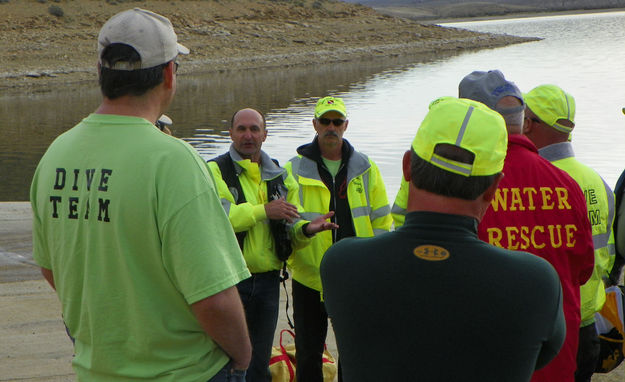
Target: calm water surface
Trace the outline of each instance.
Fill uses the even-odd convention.
[[[347,104],[350,123],[345,136],[355,147],[371,156],[380,166],[391,201],[399,187],[401,155],[409,146],[430,101],[442,95],[457,95],[457,86],[462,77],[474,70],[499,69],[525,92],[540,84],[551,83],[561,86],[577,99],[577,112],[573,143],[577,156],[600,173],[613,186],[625,165],[625,154],[622,149],[625,138],[625,117],[620,110],[625,104],[625,77],[622,72],[625,61],[625,12],[445,24],[449,26],[489,32],[541,37],[541,41],[463,54],[395,58],[354,63],[326,64],[290,69],[275,69],[188,76],[180,76],[178,94],[168,113],[174,121],[174,135],[189,141],[206,160],[228,149],[227,127],[232,111],[251,106],[267,112],[269,134],[263,148],[282,163],[294,155],[296,147],[312,140],[314,134],[311,121],[316,98],[329,94],[342,96]],[[27,200],[30,179],[40,157],[54,137],[71,127],[95,108],[99,102],[99,93],[94,84],[27,97],[0,97],[0,200]]]

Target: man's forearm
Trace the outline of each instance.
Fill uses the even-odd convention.
[[[247,328],[244,310],[237,289],[233,286],[217,294],[202,300],[192,305],[192,310],[206,332],[231,358],[233,362],[233,368],[238,369],[246,369],[249,365],[252,350]]]

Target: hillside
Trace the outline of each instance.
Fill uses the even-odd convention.
[[[395,6],[411,6],[418,7],[422,6],[451,5],[455,5],[475,3],[486,3],[504,5],[510,5],[525,6],[533,8],[537,10],[550,10],[554,11],[605,8],[616,8],[625,6],[625,0],[484,0],[476,1],[454,0],[343,0],[349,3],[356,3],[372,7]]]
[[[525,13],[557,12],[568,11],[581,11],[620,8],[625,8],[625,0],[482,0],[476,1],[454,0],[343,0],[352,3],[359,3],[363,5],[370,6],[384,14],[409,18],[415,20],[434,20],[458,18],[488,17],[509,15]]]
[[[120,0],[0,0],[0,91],[6,93],[10,88],[20,92],[46,90],[69,82],[94,81],[97,58],[95,52],[97,34],[103,23],[113,14],[132,7],[141,7],[155,11],[170,18],[181,42],[191,49],[191,54],[181,60],[180,74],[222,70],[336,62],[398,55],[500,46],[529,40],[510,36],[485,35],[467,31],[444,28],[380,14],[369,7],[332,0]]]

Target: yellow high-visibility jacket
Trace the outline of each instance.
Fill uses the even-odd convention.
[[[595,255],[595,266],[592,276],[581,288],[581,327],[594,323],[594,313],[600,311],[605,301],[605,287],[603,283],[603,277],[607,277],[614,261],[615,250],[614,245],[614,239],[612,227],[615,214],[615,204],[613,191],[596,172],[576,159],[570,142],[563,142],[544,147],[539,150],[539,154],[559,168],[567,172],[579,185],[585,195],[589,218],[592,228],[593,240]]]
[[[262,152],[260,166],[248,159],[244,159],[231,147],[229,151],[247,202],[236,205],[236,189],[230,190],[223,179],[219,167],[216,162],[208,162],[207,165],[214,179],[221,201],[235,232],[247,231],[243,244],[242,252],[250,273],[259,273],[282,269],[282,263],[275,254],[274,243],[264,205],[270,201],[267,192],[267,182],[279,176],[283,176],[284,184],[288,191],[286,201],[297,206],[301,217],[302,209],[299,199],[298,185],[285,169],[276,165],[266,153]],[[310,239],[303,234],[302,226],[309,222],[302,219],[298,219],[290,225],[290,235],[294,249],[305,246],[310,243]]]
[[[348,148],[344,152],[343,165],[347,166],[346,185],[346,194],[349,205],[350,216],[336,216],[334,221],[338,224],[353,224],[354,233],[358,237],[369,237],[389,231],[392,223],[385,186],[377,165],[365,155],[354,150],[347,141],[343,139],[343,145]],[[294,178],[299,186],[299,198],[305,211],[301,216],[308,221],[329,212],[331,200],[333,194],[323,181],[319,171],[318,165],[321,161],[320,157],[302,155],[302,153],[308,154],[312,151],[318,154],[317,139],[313,143],[300,147],[298,151],[299,155],[291,159],[285,166],[287,170]],[[335,241],[335,231],[325,231],[315,235],[308,246],[297,250],[288,260],[293,279],[310,288],[318,291],[322,290],[319,269],[321,260],[325,252]]]

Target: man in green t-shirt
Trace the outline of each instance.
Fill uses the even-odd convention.
[[[155,13],[137,8],[114,15],[103,27],[98,38],[99,80],[104,99],[97,110],[53,142],[39,163],[31,187],[31,201],[33,212],[33,255],[48,282],[56,289],[69,333],[75,340],[74,370],[79,381],[242,381],[251,356],[251,348],[241,302],[235,286],[249,275],[232,229],[222,208],[212,180],[202,160],[189,145],[158,130],[153,124],[172,102],[176,87],[177,55],[190,52],[178,41],[169,20]]]

